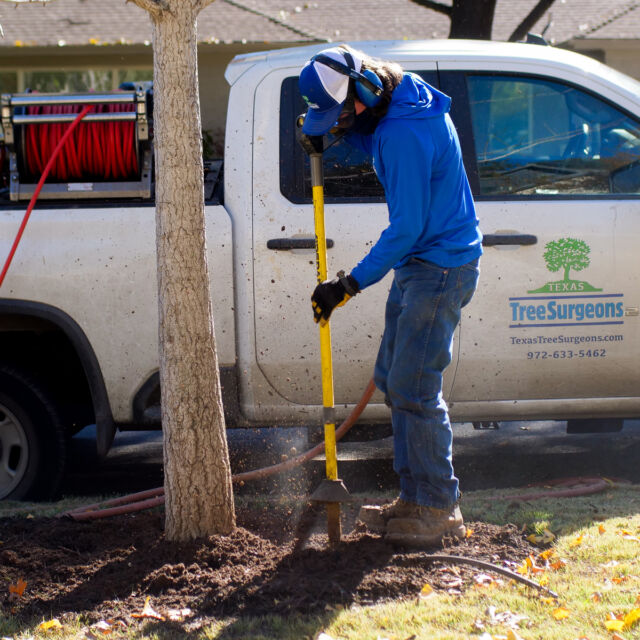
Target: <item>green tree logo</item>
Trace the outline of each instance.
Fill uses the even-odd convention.
[[[589,291],[602,291],[601,287],[597,289],[585,281],[570,279],[570,270],[581,271],[590,266],[590,247],[582,240],[571,238],[561,238],[546,244],[543,257],[550,272],[555,272],[563,270],[563,279],[555,282],[549,282],[539,289],[527,291],[530,293],[544,293],[573,292],[579,293]]]
[[[564,269],[564,281],[568,283],[570,270],[580,271],[589,266],[590,262],[589,254],[591,249],[584,241],[571,238],[561,238],[561,239],[549,242],[546,246],[546,250],[543,256],[546,262],[549,271],[554,272]]]

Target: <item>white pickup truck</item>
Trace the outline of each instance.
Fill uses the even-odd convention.
[[[395,60],[452,97],[452,109],[485,238],[478,293],[464,312],[444,386],[453,420],[624,418],[640,415],[640,271],[637,258],[640,235],[640,83],[586,57],[545,45],[452,41],[355,43],[373,56]],[[107,453],[115,429],[159,428],[159,405],[154,214],[145,118],[137,125],[139,189],[98,182],[53,180],[35,210],[0,293],[0,498],[47,498],[56,492],[64,467],[66,438],[86,424],[97,423],[99,453]],[[296,87],[299,68],[320,46],[237,56],[225,72],[230,88],[223,171],[211,166],[207,174],[206,225],[217,343],[228,426],[312,424],[321,423],[321,389],[318,338],[308,300],[315,280],[313,215],[307,157],[296,142],[295,117],[305,109]],[[325,199],[330,272],[354,267],[388,223],[384,196],[368,158],[341,140],[325,151]],[[370,380],[381,333],[389,276],[332,316],[337,414],[346,414]],[[30,146],[18,142],[31,121],[18,117],[29,111],[7,96],[2,102],[5,200],[0,207],[0,260],[7,256],[33,186],[25,173]],[[389,420],[381,396],[375,396],[363,418],[368,422]]]

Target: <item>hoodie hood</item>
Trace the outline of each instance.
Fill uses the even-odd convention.
[[[448,96],[428,84],[420,76],[406,71],[401,82],[393,91],[390,106],[384,118],[413,118],[420,119],[441,116],[449,111],[451,100]]]

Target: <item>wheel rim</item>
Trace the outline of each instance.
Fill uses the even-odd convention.
[[[25,431],[21,423],[4,405],[0,404],[0,499],[5,498],[17,487],[22,480],[26,472],[28,461],[28,443]]]

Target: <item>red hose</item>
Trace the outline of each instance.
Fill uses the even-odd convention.
[[[93,107],[89,105],[83,108],[76,118],[67,129],[58,141],[44,169],[30,201],[17,234],[3,268],[0,274],[0,288],[2,285],[5,277],[19,244],[25,228],[38,197],[46,179],[54,164],[58,155],[80,121]]]
[[[550,487],[554,485],[560,487],[559,489],[547,489],[543,491],[529,493],[501,496],[493,496],[487,499],[492,500],[531,501],[546,498],[571,497],[585,496],[601,492],[607,489],[611,483],[600,477],[578,477],[576,478],[567,478],[552,480],[536,484],[529,486],[545,486]]]
[[[78,127],[80,121],[93,106],[85,106],[70,125],[55,123],[33,124],[25,126],[26,168],[31,175],[41,175],[0,276],[1,287],[36,201],[44,183],[49,174],[55,179],[63,181],[91,178],[121,180],[130,178],[138,173],[138,161],[135,145],[135,122],[101,122],[83,123]],[[28,114],[63,114],[76,113],[80,107],[76,105],[46,105],[29,107]],[[96,112],[127,112],[135,109],[135,105],[123,104],[95,105]]]

